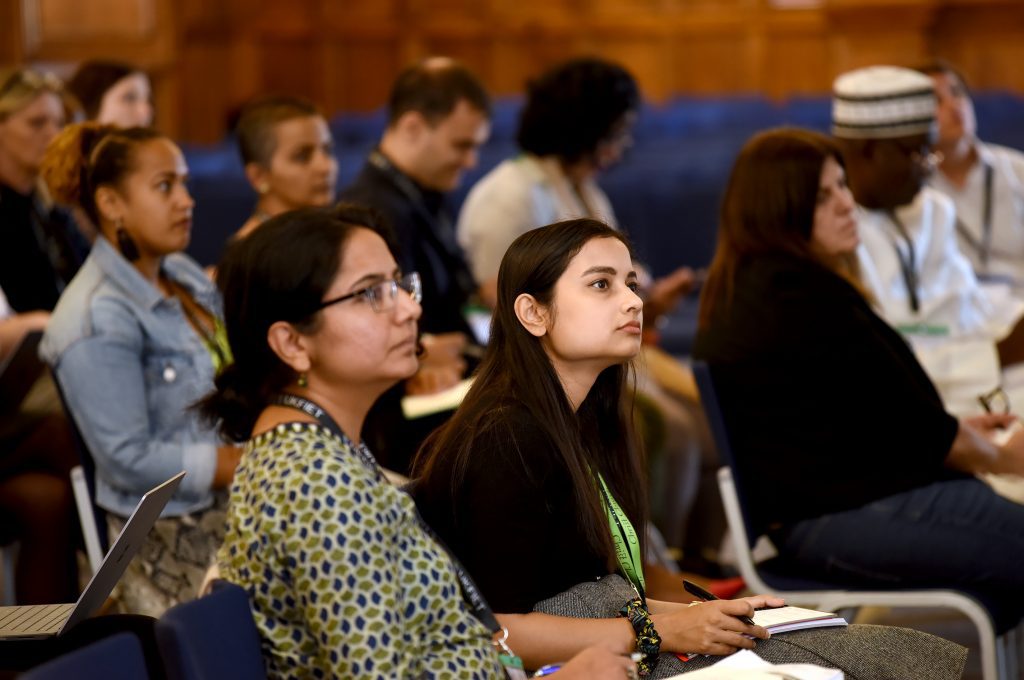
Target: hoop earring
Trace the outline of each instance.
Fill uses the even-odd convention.
[[[140,254],[137,246],[134,241],[124,228],[122,219],[118,218],[116,221],[116,235],[117,245],[122,254],[128,261],[133,262],[140,258]]]
[[[308,387],[308,382],[307,375],[305,372],[301,372],[298,374],[297,383],[298,387],[304,388]]]

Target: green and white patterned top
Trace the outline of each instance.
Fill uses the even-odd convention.
[[[248,589],[270,678],[499,678],[504,676],[485,627],[478,622],[462,599],[458,581],[445,551],[420,526],[412,499],[363,462],[352,444],[316,424],[298,423],[279,426],[248,441],[232,486],[225,542],[217,555],[222,577]]]

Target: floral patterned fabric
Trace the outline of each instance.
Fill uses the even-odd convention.
[[[458,581],[445,552],[421,527],[411,497],[386,482],[376,466],[371,467],[352,443],[315,424],[299,423],[278,426],[249,441],[232,486],[226,539],[217,557],[223,577],[248,589],[270,677],[451,678],[496,678],[504,676],[487,632],[463,602]]]

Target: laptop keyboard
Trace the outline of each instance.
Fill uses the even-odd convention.
[[[59,605],[44,605],[0,607],[0,637],[7,635],[29,633],[52,633],[58,631],[74,608],[75,604],[63,604]]]

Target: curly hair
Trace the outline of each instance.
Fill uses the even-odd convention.
[[[555,156],[567,163],[573,163],[594,153],[601,142],[609,137],[628,111],[635,111],[641,102],[638,87],[630,73],[620,66],[597,58],[579,58],[561,64],[528,84],[527,101],[520,115],[517,142],[521,149],[539,156]]]
[[[95,224],[100,224],[100,218],[95,201],[95,191],[101,186],[117,186],[134,167],[134,152],[141,143],[165,137],[151,128],[122,128],[94,123],[80,123],[66,126],[50,144],[46,151],[41,169],[41,175],[55,200],[62,203],[80,206]]]

